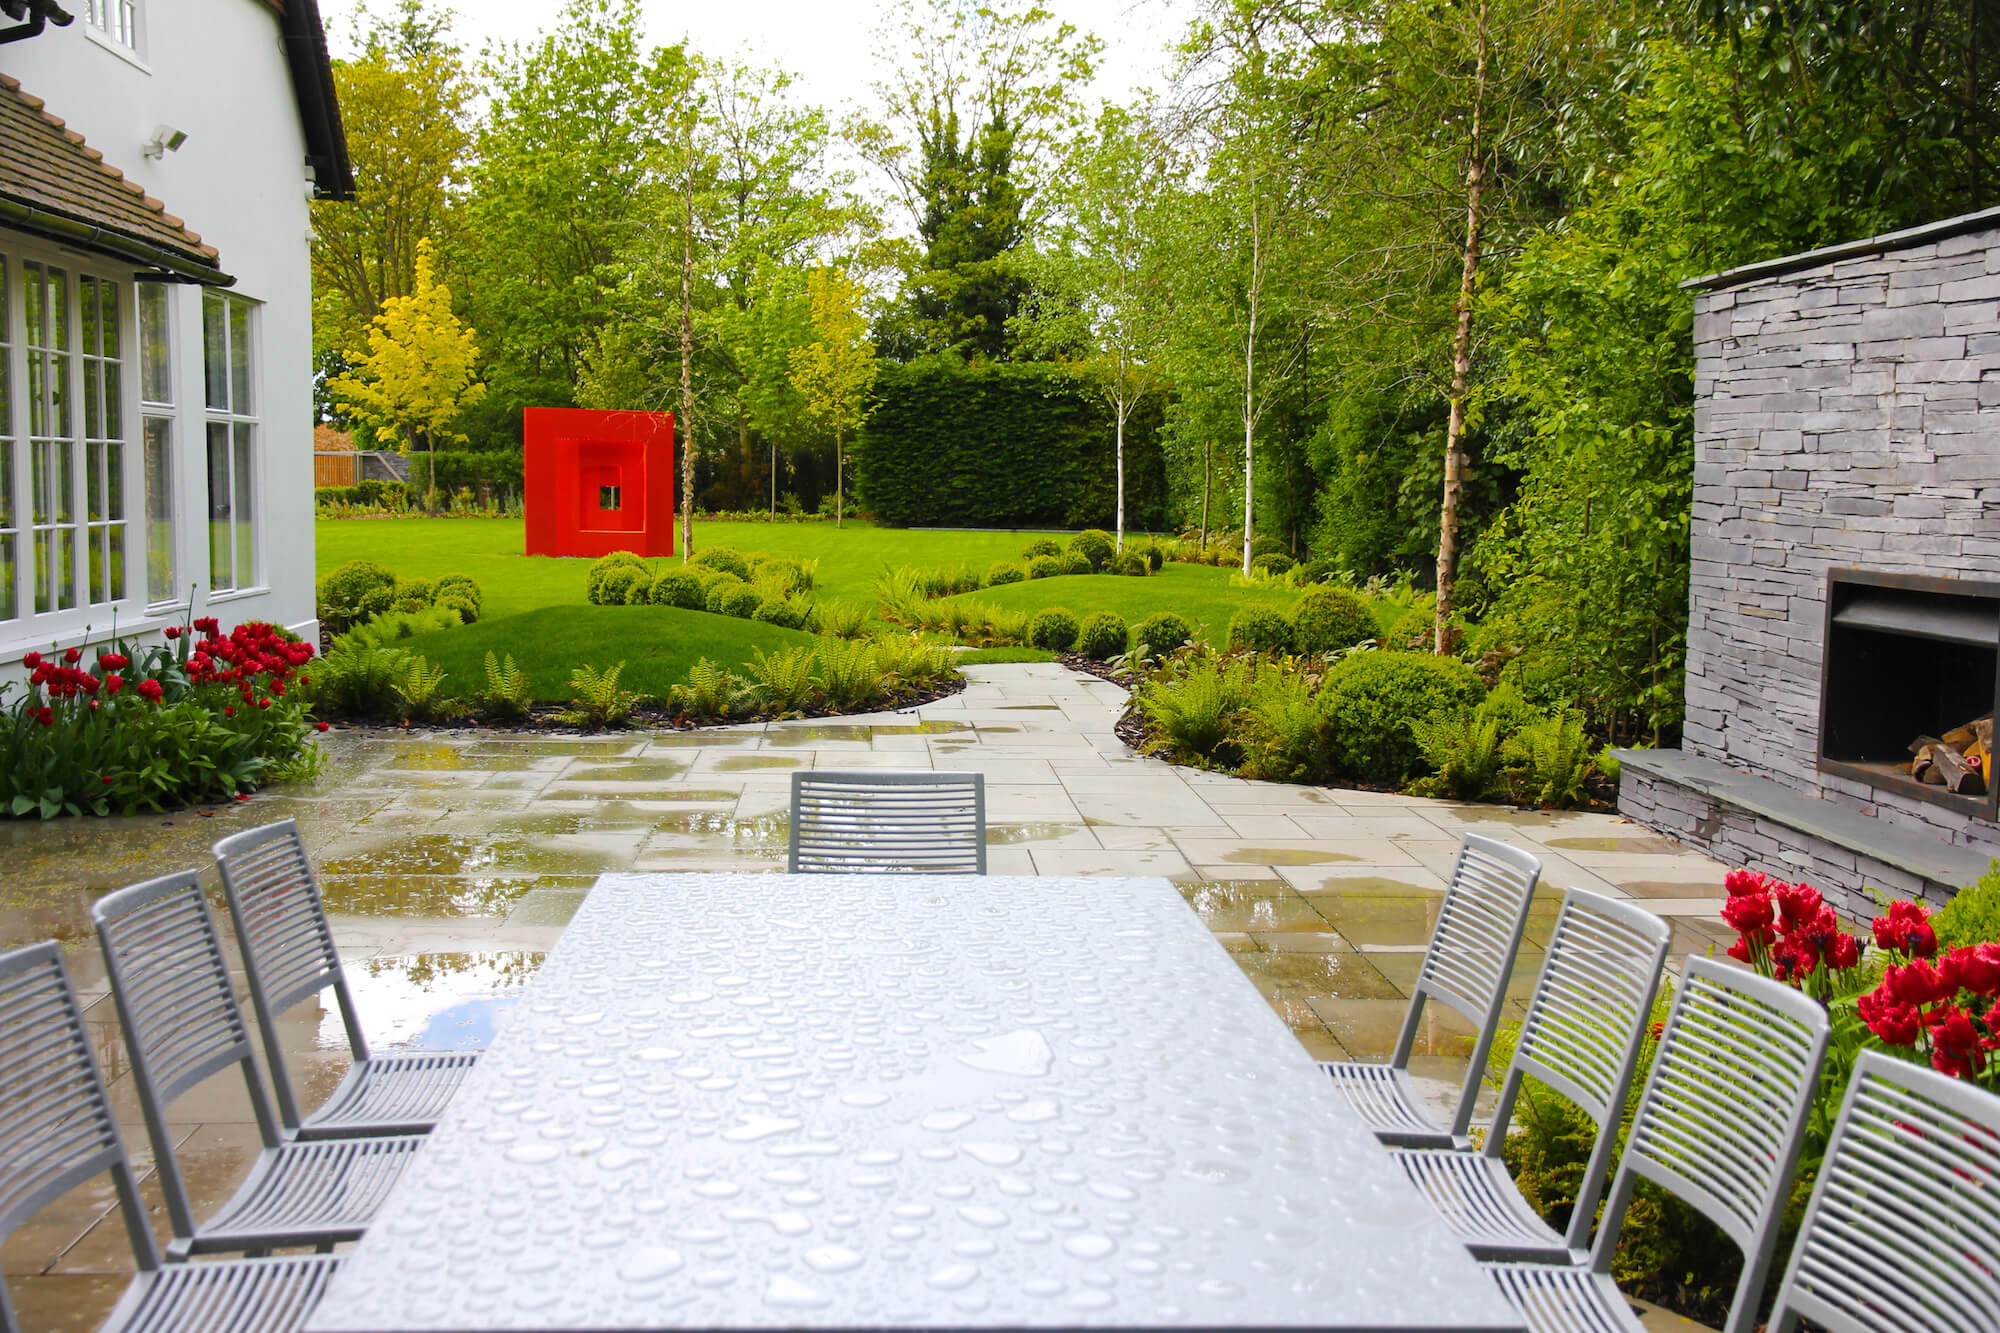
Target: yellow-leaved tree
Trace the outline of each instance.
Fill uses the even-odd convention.
[[[807,275],[807,298],[812,341],[789,350],[792,383],[803,399],[805,415],[828,426],[833,431],[836,457],[836,526],[844,521],[844,438],[859,428],[872,408],[867,395],[876,378],[877,362],[860,306],[864,289],[839,268],[816,268]]]
[[[367,329],[367,350],[347,352],[353,369],[331,382],[330,390],[349,404],[352,415],[369,425],[401,436],[411,450],[420,447],[430,456],[427,506],[436,508],[435,454],[439,436],[460,442],[466,438],[448,429],[461,411],[483,399],[486,389],[476,372],[478,350],[474,334],[454,315],[450,290],[435,280],[430,241],[426,238],[418,243],[413,290],[406,296],[390,297]]]

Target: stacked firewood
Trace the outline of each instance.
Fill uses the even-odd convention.
[[[1908,770],[1920,782],[1943,786],[1956,794],[1985,795],[1992,758],[1994,716],[1989,714],[1948,732],[1942,737],[1920,736],[1909,745],[1913,757]]]

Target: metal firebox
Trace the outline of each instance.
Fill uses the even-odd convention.
[[[1817,769],[1993,821],[2000,812],[2000,794],[1993,791],[1993,774],[1985,774],[1988,791],[1981,795],[1960,794],[1913,779],[1908,772],[1911,742],[1919,736],[1938,736],[2000,708],[2000,583],[1833,568],[1828,574],[1821,682]]]

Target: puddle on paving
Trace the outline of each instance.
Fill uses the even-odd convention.
[[[1381,896],[1402,897],[1424,895],[1434,896],[1442,891],[1434,887],[1382,876],[1357,876],[1351,877],[1330,875],[1323,878],[1317,887],[1301,888],[1300,892],[1311,895],[1349,895],[1358,897]]]
[[[688,764],[676,760],[656,759],[635,759],[572,765],[562,772],[560,782],[567,783],[581,781],[663,782],[672,780],[687,770]]]
[[[1026,823],[989,824],[986,831],[987,845],[1005,845],[1054,840],[1085,831],[1084,825],[1052,822],[1041,823],[1030,822]]]
[[[1301,866],[1360,860],[1359,856],[1354,855],[1293,848],[1262,848],[1252,847],[1236,849],[1224,854],[1221,861],[1232,864],[1249,864]]]
[[[537,888],[589,887],[591,878],[562,876],[331,875],[321,877],[321,888],[328,912],[336,916],[505,917],[519,898]]]
[[[760,769],[797,768],[804,762],[800,759],[786,756],[748,755],[724,758],[716,763],[715,768],[719,771],[738,771]]]
[[[656,733],[650,738],[649,749],[682,749],[739,747],[751,744],[759,737],[742,734],[728,734],[718,731],[695,730],[686,732]]]
[[[1544,840],[1549,848],[1635,855],[1671,855],[1679,853],[1685,849],[1673,840],[1658,836],[1579,836]]]
[[[530,740],[508,741],[489,739],[480,741],[466,748],[463,753],[476,758],[513,756],[542,757],[583,757],[596,756],[609,759],[634,749],[636,742],[630,740],[610,741],[564,740]]]
[[[446,834],[409,835],[326,860],[320,867],[322,875],[452,875],[515,871],[525,874],[572,874],[595,873],[628,868],[640,838],[638,829],[567,835],[506,836],[491,838]],[[546,841],[549,836],[569,836],[572,840],[556,846]]]
[[[1303,931],[1329,932],[1327,923],[1309,904],[1278,881],[1237,881],[1205,881],[1178,886],[1184,899],[1211,931],[1253,931],[1276,932]]]
[[[456,747],[440,743],[412,742],[399,747],[397,756],[378,767],[399,770],[446,770],[480,766],[467,764],[463,752]]]
[[[1278,987],[1297,995],[1327,996],[1348,999],[1398,999],[1403,994],[1383,972],[1363,956],[1355,953],[1258,952],[1233,954],[1237,962],[1261,988]]]
[[[1061,711],[1060,706],[1056,705],[1001,705],[995,711]]]
[[[734,802],[740,798],[741,793],[735,791],[720,789],[703,789],[677,790],[669,789],[651,795],[647,799],[677,802]]]
[[[1614,880],[1618,887],[1633,898],[1693,898],[1722,900],[1725,896],[1719,876],[1711,880],[1669,881],[1645,880]]]
[[[654,826],[658,832],[728,837],[738,845],[750,847],[781,847],[789,844],[789,812],[777,812],[740,819],[730,811],[687,811],[669,815],[657,821]]]
[[[541,952],[498,951],[401,955],[368,960],[345,971],[371,1045],[450,1049],[478,1049],[488,1045],[505,1013],[519,999],[519,990],[538,968],[544,956]],[[315,1043],[324,1050],[342,1048],[348,1040],[337,1008],[330,1007],[321,1017]]]

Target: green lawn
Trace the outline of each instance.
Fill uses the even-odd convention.
[[[488,618],[501,618],[543,606],[583,603],[588,558],[523,557],[524,525],[521,519],[410,519],[329,519],[317,521],[317,565],[320,573],[351,559],[371,559],[404,577],[433,577],[450,572],[464,572],[482,584]],[[821,596],[872,605],[872,585],[885,567],[965,565],[981,576],[995,560],[1017,560],[1023,546],[1040,534],[1034,532],[882,529],[852,520],[843,529],[820,523],[696,523],[697,550],[716,545],[818,561],[817,590]],[[672,557],[655,562],[661,570],[680,562]]]
[[[664,695],[700,657],[707,656],[731,668],[753,659],[757,648],[769,652],[796,645],[814,645],[821,641],[815,636],[754,621],[668,607],[583,605],[548,607],[397,642],[396,646],[418,652],[448,671],[447,693],[468,693],[484,686],[484,653],[510,654],[528,675],[538,700],[560,700],[570,698],[569,671],[583,664],[605,670],[623,660],[620,687],[644,694]]]
[[[462,572],[478,581],[484,593],[483,619],[473,626],[405,641],[450,673],[449,692],[467,692],[482,685],[484,652],[511,653],[529,674],[538,699],[567,698],[569,670],[583,664],[604,668],[625,660],[624,687],[661,695],[702,655],[733,668],[752,658],[754,651],[813,641],[813,637],[751,621],[661,607],[595,607],[585,599],[586,558],[524,557],[521,519],[318,520],[316,562],[321,573],[351,559],[370,559],[407,578]],[[873,584],[884,569],[899,566],[965,565],[981,576],[996,560],[1015,560],[1037,532],[879,529],[857,521],[837,530],[829,524],[702,523],[696,527],[697,550],[717,545],[817,561],[816,596],[874,607]],[[1291,590],[1231,587],[1228,569],[1170,564],[1154,577],[1061,576],[967,594],[1018,610],[1063,605],[1079,616],[1108,608],[1134,623],[1157,610],[1176,610],[1218,642],[1235,610],[1253,600],[1287,608],[1299,595]],[[671,558],[653,562],[663,571],[679,562]]]
[[[980,601],[1009,609],[1033,611],[1060,605],[1081,618],[1104,609],[1118,613],[1131,625],[1158,611],[1171,611],[1186,617],[1210,643],[1220,645],[1231,617],[1246,604],[1261,603],[1288,611],[1301,594],[1294,589],[1231,586],[1231,569],[1169,562],[1155,575],[1144,578],[1108,575],[1072,575],[1024,581],[962,595],[962,600]]]

